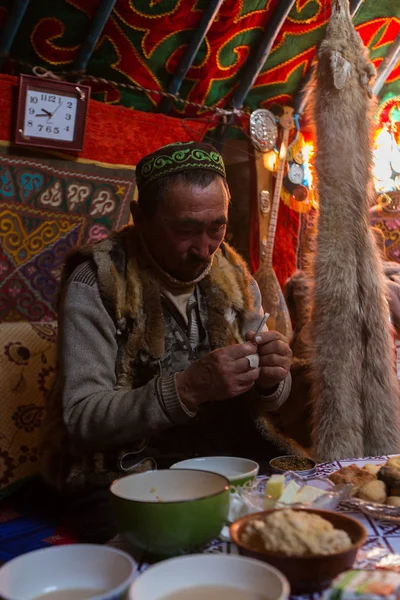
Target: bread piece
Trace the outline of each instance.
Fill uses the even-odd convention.
[[[392,506],[400,507],[400,497],[396,496],[389,496],[387,499],[387,500],[386,504]]]
[[[357,497],[364,500],[376,503],[383,504],[386,502],[387,496],[386,487],[383,481],[376,480],[370,481],[363,485],[359,490],[357,494]]]
[[[371,464],[371,463],[363,466],[363,470],[364,470],[376,476],[382,465]]]
[[[356,495],[359,490],[362,486],[370,481],[376,481],[376,477],[367,471],[358,467],[358,466],[353,464],[347,467],[343,467],[339,470],[329,475],[329,479],[336,485],[343,484],[348,484],[352,485],[352,489],[351,494]]]

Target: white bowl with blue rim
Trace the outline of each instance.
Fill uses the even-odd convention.
[[[227,478],[231,486],[241,486],[248,482],[252,481],[257,477],[259,470],[259,464],[251,459],[229,456],[210,456],[208,457],[199,457],[183,460],[172,465],[170,469],[191,469],[209,471],[222,475]]]
[[[27,553],[11,560],[0,568],[0,597],[5,600],[85,600],[89,598],[93,600],[117,600],[125,598],[136,571],[135,563],[129,555],[119,550],[106,546],[91,544],[68,544],[38,550]]]

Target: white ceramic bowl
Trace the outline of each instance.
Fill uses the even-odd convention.
[[[42,597],[49,600],[82,600],[88,598],[95,600],[117,600],[126,594],[135,574],[135,564],[129,555],[119,550],[110,547],[91,544],[71,544],[36,550],[20,556],[3,565],[0,570],[0,597],[6,600],[35,600]],[[58,595],[50,593],[58,591]],[[75,595],[72,590],[76,591]]]
[[[208,593],[212,587],[229,587],[249,595],[267,600],[285,600],[289,597],[290,589],[287,579],[275,568],[256,560],[234,555],[202,554],[196,554],[191,556],[169,559],[151,567],[135,580],[130,589],[129,600],[172,600],[174,594],[188,590],[188,595],[181,598],[192,598],[193,588],[209,587],[204,596],[204,600],[217,597]],[[200,596],[196,595],[196,599],[200,600]]]
[[[227,456],[212,456],[208,457],[202,457],[189,459],[178,462],[170,467],[172,469],[196,469],[210,471],[223,475],[229,480],[230,484],[236,486],[241,485],[253,479],[258,475],[259,467],[258,463],[252,460],[244,458]]]

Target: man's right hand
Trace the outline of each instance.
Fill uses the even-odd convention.
[[[193,364],[185,370],[176,374],[176,385],[181,400],[188,408],[193,410],[199,405],[207,401],[219,401],[238,396],[252,388],[259,375],[259,368],[250,368],[249,362],[246,357],[257,352],[257,345],[247,342],[215,350]]]

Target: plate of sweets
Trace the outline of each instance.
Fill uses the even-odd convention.
[[[346,502],[348,507],[357,509],[374,518],[400,523],[400,455],[390,457],[387,461],[377,464],[366,464],[362,467],[355,464],[344,467],[330,474],[328,479],[336,485],[351,485],[350,497]]]

